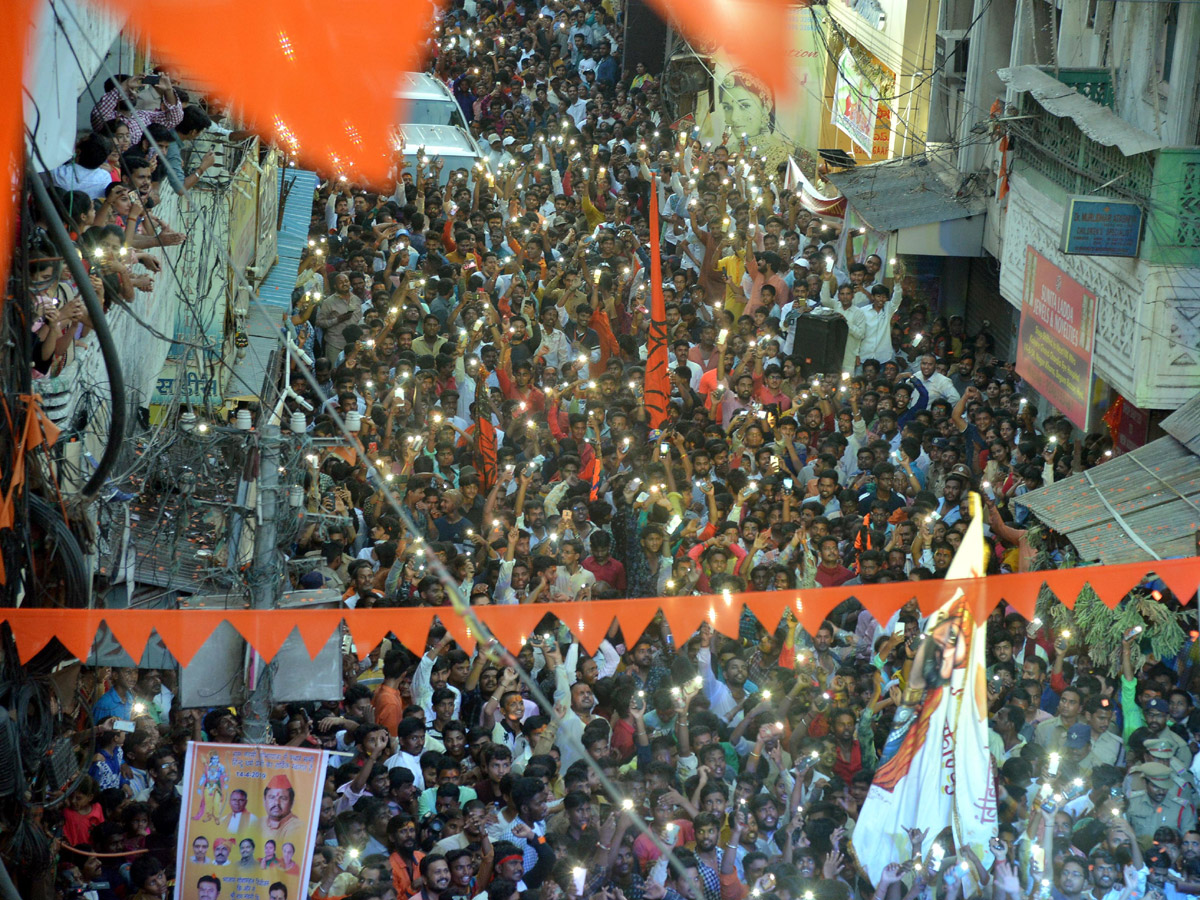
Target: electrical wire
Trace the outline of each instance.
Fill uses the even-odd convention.
[[[183,346],[187,351],[201,353],[200,360],[208,359],[216,362],[220,370],[225,371],[252,395],[260,388],[244,381],[240,372],[225,360],[220,346],[211,342],[202,345],[188,340],[185,336],[173,337],[161,333],[138,315],[131,304],[121,303],[122,307],[134,321],[154,337],[167,343]],[[157,426],[147,439],[147,447],[129,467],[113,477],[113,483],[122,483],[135,477],[144,466],[144,461],[154,458],[153,448],[173,420],[173,410],[179,407],[182,398],[192,408],[190,392],[184,395],[186,380],[177,376],[172,397],[165,403]],[[177,295],[196,327],[196,333],[204,335],[206,330],[196,303],[192,301],[192,289],[185,288],[171,254],[162,254],[170,275],[174,280]],[[90,77],[83,67],[70,35],[65,29],[55,10],[56,20],[93,102],[97,102]],[[210,284],[216,275],[218,262],[208,270],[205,280]],[[45,169],[49,169],[35,141],[33,147]],[[186,354],[179,362],[179,370],[186,373],[187,359]],[[201,286],[194,292],[197,297],[206,296],[208,292]],[[211,413],[211,397],[206,388],[205,404]],[[150,137],[154,149],[163,157],[162,148]],[[147,222],[152,234],[156,226],[148,216]],[[209,219],[215,216],[215,207],[208,207]],[[184,209],[180,206],[180,216],[187,218]],[[195,231],[193,222],[190,230],[185,222],[185,230]],[[67,9],[71,16],[75,18],[74,10]],[[196,204],[197,209],[205,208],[200,204]],[[199,242],[194,241],[191,246],[198,246]],[[232,171],[228,180],[232,184]]]

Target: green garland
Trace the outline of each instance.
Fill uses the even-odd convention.
[[[1049,622],[1055,636],[1070,630],[1070,645],[1076,651],[1085,651],[1098,669],[1107,669],[1110,676],[1115,678],[1121,673],[1121,646],[1124,635],[1133,627],[1142,626],[1144,630],[1139,640],[1133,642],[1132,663],[1136,673],[1149,656],[1157,660],[1174,658],[1182,648],[1187,638],[1188,612],[1181,610],[1175,612],[1143,590],[1135,590],[1112,610],[1108,608],[1089,585],[1085,585],[1076,600],[1074,610],[1067,608],[1045,585],[1041,590],[1037,604],[1037,616]]]
[[[1179,653],[1187,639],[1191,613],[1181,609],[1174,612],[1143,589],[1135,589],[1113,609],[1104,604],[1089,585],[1085,584],[1075,601],[1074,608],[1069,608],[1044,584],[1040,590],[1034,615],[1047,623],[1055,637],[1070,631],[1068,654],[1085,652],[1099,671],[1106,670],[1113,679],[1121,674],[1121,645],[1125,634],[1132,628],[1141,625],[1144,630],[1139,639],[1133,642],[1131,660],[1135,673],[1149,657],[1159,660],[1172,658]],[[1035,552],[1030,569],[1036,571],[1079,567],[1080,562],[1073,546],[1069,544],[1064,548],[1061,561],[1056,564],[1044,543],[1045,529],[1038,524],[1028,530],[1028,541]]]

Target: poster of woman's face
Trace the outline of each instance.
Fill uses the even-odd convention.
[[[718,56],[710,57],[713,74],[713,97],[704,92],[697,99],[696,116],[699,140],[717,145],[724,139],[731,151],[762,159],[772,173],[792,155],[811,174],[811,161],[815,161],[824,116],[825,51],[821,45],[814,18],[826,15],[822,8],[797,6],[789,14],[792,50],[787,63],[792,84],[789,96],[783,101],[760,79],[745,69],[733,67]]]

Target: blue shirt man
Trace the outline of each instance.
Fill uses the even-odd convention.
[[[138,677],[138,669],[134,667],[113,669],[113,687],[96,702],[93,708],[93,720],[99,723],[110,717],[128,720],[133,719],[134,690]]]

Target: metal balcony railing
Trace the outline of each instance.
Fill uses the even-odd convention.
[[[1062,190],[1063,195],[1084,195],[1109,196],[1140,205],[1145,213],[1145,229],[1139,257],[1153,264],[1200,267],[1200,147],[1172,147],[1126,156],[1115,146],[1107,146],[1092,139],[1070,118],[1057,116],[1045,109],[1030,93],[1021,93],[1018,103],[1020,120],[1011,122],[1017,155],[1023,165]],[[1111,79],[1104,88],[1104,79],[1084,80],[1086,74],[1096,74],[1096,70],[1062,70],[1060,80],[1081,90],[1087,86],[1091,100],[1102,103],[1106,92],[1111,104]]]

